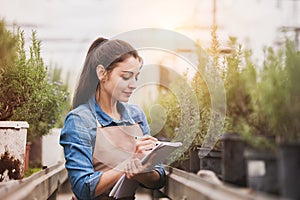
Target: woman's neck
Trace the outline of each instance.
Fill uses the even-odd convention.
[[[121,118],[121,116],[117,109],[117,101],[115,100],[113,100],[109,97],[100,92],[99,88],[97,91],[96,100],[100,107],[101,107],[102,111],[106,113],[108,115],[114,119],[120,120]]]

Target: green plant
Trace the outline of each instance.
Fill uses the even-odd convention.
[[[157,97],[156,103],[165,108],[167,117],[166,122],[161,132],[161,134],[165,137],[183,142],[184,149],[180,149],[180,152],[175,152],[174,157],[178,158],[178,154],[181,154],[179,161],[180,162],[187,159],[189,154],[189,150],[197,146],[201,146],[209,128],[211,120],[211,98],[205,78],[205,74],[209,77],[215,77],[211,74],[215,69],[217,70],[218,66],[216,66],[218,57],[218,44],[216,36],[216,26],[212,32],[213,40],[211,49],[211,53],[214,57],[212,66],[208,66],[209,60],[207,54],[207,52],[202,49],[198,43],[197,48],[197,54],[199,62],[197,71],[192,80],[188,80],[186,74],[183,74],[182,77],[176,80],[170,84],[170,88],[168,91],[164,91]],[[213,69],[209,68],[213,66]]]
[[[298,76],[300,73],[300,54],[295,45],[296,44],[287,39],[285,46],[277,51],[270,47],[265,50],[265,54],[266,56],[264,61],[258,90],[259,94],[259,102],[261,106],[261,111],[264,112],[270,123],[271,128],[274,134],[276,135],[279,142],[299,142],[300,140],[300,80]]]
[[[162,119],[165,123],[163,125],[162,129],[157,133],[156,137],[163,138],[168,139],[166,140],[171,140],[175,137],[176,131],[179,126],[180,118],[180,106],[177,98],[175,94],[170,90],[166,90],[162,87],[159,91],[158,96],[154,103],[155,106],[155,104],[159,105],[165,110],[164,114],[166,115],[163,119],[162,116],[162,110],[154,109],[151,110],[151,116],[156,116],[151,118],[151,126],[152,124],[151,130],[155,130],[158,129],[154,126],[161,126],[161,121]],[[150,118],[150,114],[146,113],[146,114],[149,120]]]
[[[14,36],[6,30],[6,37],[17,38],[17,43],[10,48],[16,50],[15,54],[12,50],[13,60],[10,62],[1,62],[0,81],[0,89],[1,87],[0,100],[1,104],[0,109],[0,120],[7,120],[26,121],[29,123],[30,127],[28,131],[28,141],[33,141],[37,138],[48,133],[49,129],[53,128],[56,121],[59,117],[63,104],[66,100],[68,95],[67,90],[60,83],[49,80],[47,69],[40,54],[40,50],[41,42],[37,40],[36,33],[32,31],[32,42],[29,48],[29,55],[26,54],[24,36],[24,32],[19,30],[18,35]]]
[[[167,90],[162,87],[157,99],[155,100],[154,105],[157,104],[164,109],[165,117],[165,122],[162,128],[156,137],[161,138],[166,138],[173,141],[181,141],[183,144],[183,148],[179,148],[173,155],[170,159],[170,162],[172,162],[176,159],[185,160],[188,154],[188,149],[192,144],[195,140],[199,139],[198,136],[200,131],[199,122],[199,113],[197,100],[195,94],[192,87],[187,79],[186,74],[183,75],[170,84]],[[161,108],[160,110],[156,109],[151,111],[151,116],[155,116],[155,120],[159,120],[162,113]],[[150,117],[148,112],[146,115],[153,126],[155,126],[154,122]],[[151,129],[153,130],[152,126]]]
[[[4,66],[3,67],[11,65],[11,64],[16,56],[16,52],[17,48],[18,37],[7,30],[5,26],[5,22],[2,20],[0,20],[0,66]],[[1,71],[5,70],[1,68]]]
[[[229,45],[232,50],[230,54],[224,56],[223,69],[223,76],[225,84],[227,109],[224,132],[232,132],[239,133],[246,142],[251,146],[257,149],[274,149],[275,142],[270,139],[272,135],[268,119],[265,114],[261,109],[261,105],[258,99],[260,95],[258,92],[258,75],[257,71],[258,67],[252,60],[252,50],[243,50],[241,45],[236,44],[236,38],[229,38]]]
[[[33,174],[38,172],[42,170],[42,168],[29,168],[26,172],[25,170],[24,178],[31,176]]]
[[[190,132],[194,132],[190,134],[191,135],[197,135],[195,134],[198,130],[199,126],[191,126],[199,123],[199,115],[198,117],[197,112],[198,107],[193,89],[189,83],[185,74],[184,76],[171,83],[170,86],[169,91],[165,93],[160,95],[156,102],[164,107],[166,111],[167,118],[166,122],[162,131],[168,139],[176,139],[178,135],[189,135],[189,133]]]
[[[18,37],[14,35],[9,31],[6,29],[4,20],[1,20],[0,23],[0,67],[1,65],[0,72],[0,82],[3,83],[4,81],[4,71],[9,70],[9,66],[11,66],[16,56]],[[1,98],[0,105],[1,110],[0,114],[0,118],[1,118],[5,115],[4,110],[4,108],[6,109],[5,110],[9,109],[4,107],[5,103]],[[0,96],[2,93],[3,95],[4,90],[0,86],[1,92]]]
[[[200,128],[200,132],[197,134],[193,143],[194,146],[201,146],[206,148],[213,144],[213,149],[220,149],[218,138],[219,133],[216,132],[215,128],[215,123],[218,123],[218,119],[215,118],[219,116],[218,110],[216,113],[216,106],[213,111],[212,104],[214,99],[216,103],[216,100],[220,97],[216,97],[216,87],[219,82],[218,76],[220,75],[220,55],[219,42],[217,36],[217,26],[213,26],[211,32],[211,45],[205,52],[201,47],[198,42],[197,47],[197,52],[198,62],[197,71],[192,80],[192,87],[194,91],[197,98],[197,102],[199,106],[200,115],[199,124]],[[208,132],[211,127],[211,133]]]
[[[241,45],[236,45],[236,38],[230,38],[229,45],[232,51],[229,55],[225,55],[223,65],[224,73],[223,71],[224,84],[226,92],[226,102],[227,106],[226,113],[226,120],[224,130],[224,132],[240,132],[241,127],[240,126],[241,122],[247,119],[251,111],[251,102],[250,95],[246,87],[246,82],[244,74],[246,71],[246,69],[242,69],[241,65],[242,61],[242,52]]]

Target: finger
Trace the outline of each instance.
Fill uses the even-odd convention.
[[[152,139],[154,137],[150,136],[147,136],[147,138],[144,138],[136,141],[136,144],[146,144],[144,145],[149,144],[151,144],[156,145],[157,141],[157,139],[156,138]],[[152,138],[149,138],[150,137]]]
[[[129,163],[126,163],[125,169],[125,173],[129,173],[130,172],[130,168]]]
[[[133,160],[132,161],[132,168],[133,176],[137,175],[138,174],[143,172],[144,171],[144,167],[141,162],[140,159],[135,159]]]
[[[142,163],[141,160],[137,159],[134,160],[136,168],[138,169],[138,173],[144,172],[145,168]]]
[[[156,146],[156,143],[150,140],[146,140],[144,141],[140,141],[136,143],[136,151],[139,151],[150,150]]]
[[[135,160],[137,159],[134,159],[131,164],[132,170],[131,169],[132,175],[139,173],[138,164],[137,166]]]
[[[131,178],[133,176],[131,164],[130,162],[126,164],[126,176],[127,178]]]
[[[156,146],[152,144],[146,144],[144,145],[138,146],[138,150],[143,151],[147,151],[151,150]]]
[[[136,138],[140,141],[150,140],[156,143],[158,141],[157,138],[154,137],[150,135],[145,135],[141,137],[138,137]]]

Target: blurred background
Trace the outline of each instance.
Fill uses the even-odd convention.
[[[0,52],[6,56],[1,66],[0,81],[0,112],[0,120],[26,120],[30,125],[27,136],[26,150],[27,164],[30,173],[63,161],[62,147],[58,144],[60,131],[70,107],[71,98],[89,46],[98,37],[112,38],[129,34],[137,43],[145,40],[147,44],[164,44],[174,47],[171,52],[168,48],[150,48],[139,51],[144,60],[139,85],[130,101],[141,105],[145,113],[151,129],[151,134],[165,140],[185,141],[182,151],[176,154],[180,156],[171,166],[190,172],[196,173],[203,168],[200,153],[201,147],[207,147],[207,141],[216,150],[225,152],[219,136],[224,133],[237,133],[251,145],[273,150],[282,142],[299,142],[295,157],[281,153],[280,163],[290,163],[283,158],[289,158],[291,162],[297,163],[295,172],[289,169],[283,172],[287,177],[281,185],[290,188],[295,187],[299,200],[299,186],[300,98],[300,81],[299,77],[300,55],[300,0],[147,0],[4,0],[0,0],[0,21],[5,20],[5,26],[14,34],[18,33],[17,27],[24,31],[25,49],[27,54],[35,39],[41,40],[41,50],[37,44],[32,52],[41,55],[44,65],[35,57],[23,66],[27,59],[22,49],[14,49],[10,44],[12,37],[4,31],[0,38]],[[221,155],[218,154],[219,168],[214,172],[225,181],[230,182],[221,170]],[[273,179],[265,181],[275,187],[278,181],[274,171],[265,172]],[[233,163],[241,170],[242,186],[246,185],[245,181],[246,166]],[[254,188],[255,184],[247,186],[263,191],[279,194],[278,188]],[[139,33],[144,28],[153,28],[149,38]],[[230,152],[238,153],[243,162],[244,149],[239,149]],[[159,31],[173,33],[168,37],[160,37]],[[237,173],[235,168],[227,167],[235,177]],[[185,188],[188,183],[179,183],[178,188]],[[188,62],[188,56],[195,59],[196,63]],[[286,192],[281,192],[284,197],[293,197]],[[15,103],[26,97],[21,106]],[[222,157],[223,160],[230,160],[233,156]],[[219,80],[214,70],[223,77]],[[36,37],[32,37],[32,31],[36,32]],[[179,40],[180,36],[184,36],[186,40]],[[45,78],[37,82],[40,75]],[[192,43],[187,47],[181,44]],[[66,199],[70,199],[70,190]],[[272,158],[278,158],[275,153]],[[17,53],[16,60],[13,53]]]
[[[42,41],[41,53],[44,60],[48,66],[56,66],[62,68],[63,74],[71,73],[68,80],[70,89],[72,91],[83,63],[88,47],[95,38],[102,36],[109,38],[124,32],[142,28],[158,28],[172,30],[182,34],[200,43],[203,48],[208,47],[211,40],[211,28],[214,24],[218,26],[217,35],[221,48],[226,48],[226,42],[230,36],[237,37],[239,43],[246,47],[254,50],[254,56],[259,59],[262,55],[262,47],[268,45],[276,45],[282,43],[284,34],[290,34],[295,40],[299,40],[300,18],[300,2],[296,0],[193,0],[186,1],[180,0],[167,0],[163,1],[155,0],[148,1],[132,0],[88,0],[84,1],[76,0],[0,0],[0,18],[4,19],[10,28],[15,24],[25,31],[25,37],[29,42],[32,30],[37,31],[37,38]],[[166,55],[162,55],[155,58],[161,60]]]

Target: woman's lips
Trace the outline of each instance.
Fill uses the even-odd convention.
[[[132,94],[132,92],[124,92],[127,96],[131,96]]]

